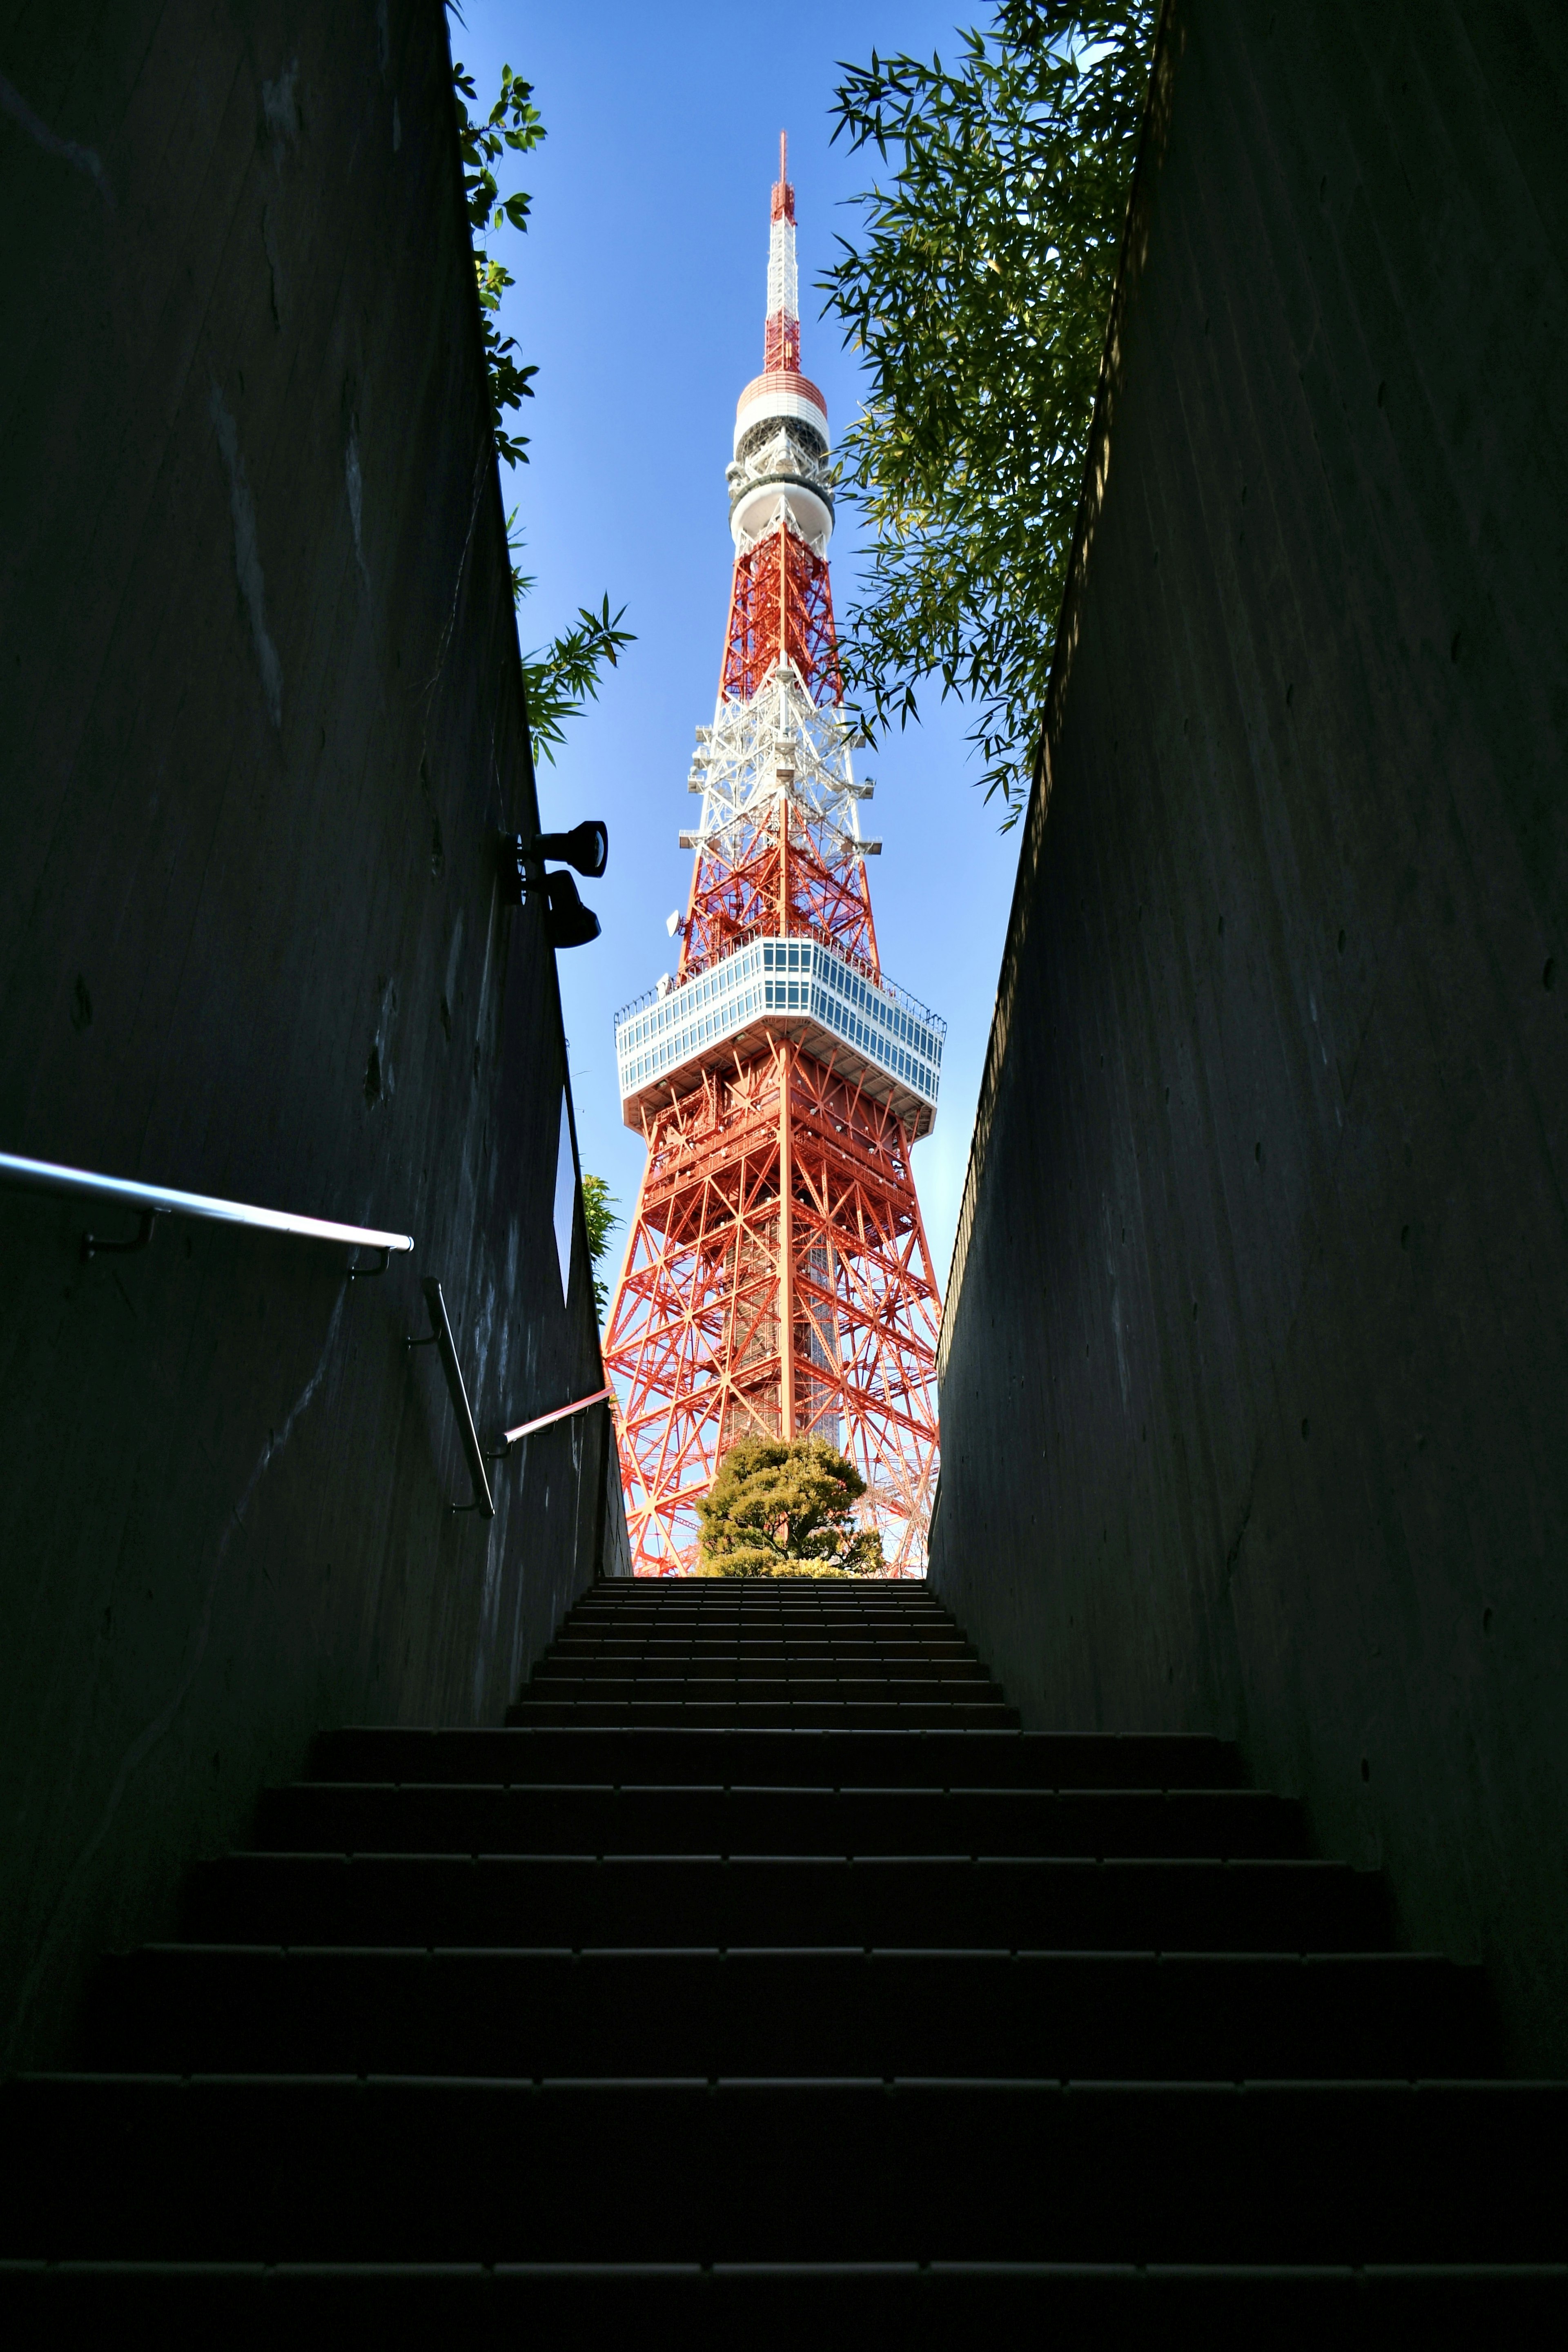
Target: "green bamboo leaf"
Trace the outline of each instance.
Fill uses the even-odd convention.
[[[880,157],[890,172],[858,198],[860,227],[820,282],[825,308],[868,364],[865,408],[840,446],[844,499],[859,506],[870,540],[866,593],[843,618],[841,655],[847,686],[873,735],[917,717],[916,682],[928,678],[970,703],[986,798],[1000,793],[1009,824],[1025,797],[1046,686],[1152,44],[1154,5],[1071,5],[1061,0],[1006,0],[988,27],[965,31],[956,69],[906,57],[841,65],[833,137]]]

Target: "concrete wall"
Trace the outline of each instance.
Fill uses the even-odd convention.
[[[0,644],[5,855],[0,863],[0,1149],[414,1234],[418,1252],[379,1280],[345,1283],[341,1251],[188,1223],[161,1228],[146,1254],[80,1262],[81,1230],[133,1231],[133,1219],[0,1190],[0,2019],[13,2061],[59,2047],[90,1954],[167,1927],[186,1863],[242,1835],[259,1784],[297,1769],[313,1729],[343,1719],[495,1721],[572,1596],[624,1539],[602,1409],[547,1433],[497,1472],[497,1518],[447,1514],[469,1491],[434,1351],[405,1352],[424,1324],[419,1276],[442,1278],[483,1433],[601,1384],[580,1209],[567,1312],[551,1225],[565,1064],[555,973],[538,916],[498,906],[494,833],[536,817],[441,11],[435,0],[97,6],[63,0],[0,28]]]
[[[943,1485],[932,1576],[1033,1725],[1235,1733],[1259,1779],[1304,1795],[1324,1851],[1386,1867],[1407,1939],[1488,1959],[1517,2063],[1568,2070],[1568,491],[1567,13],[1549,0],[1488,5],[1176,0],[1159,57],[1036,790],[1030,814],[943,1340]]]

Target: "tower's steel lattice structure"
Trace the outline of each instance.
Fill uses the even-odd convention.
[[[739,396],[728,483],[736,559],[720,683],[712,727],[699,728],[688,789],[702,796],[701,824],[680,841],[696,852],[676,972],[616,1018],[623,1117],[645,1136],[648,1158],[609,1324],[604,1360],[615,1390],[633,1566],[641,1573],[674,1573],[695,1565],[695,1512],[727,1447],[747,1433],[820,1434],[852,1456],[867,1479],[864,1516],[881,1528],[890,1568],[921,1574],[938,1456],[935,1351],[941,1305],[911,1171],[911,1146],[934,1122],[946,1024],[881,971],[864,861],[882,845],[862,836],[852,729],[842,710],[827,553],[834,513],[826,402],[800,371],[794,200],[783,143],[773,189],[764,370]]]

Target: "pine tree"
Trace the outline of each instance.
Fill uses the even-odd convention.
[[[757,1437],[739,1440],[721,1459],[711,1491],[696,1507],[701,1521],[698,1573],[707,1576],[879,1575],[883,1566],[881,1534],[862,1526],[854,1507],[865,1492],[865,1482],[852,1463],[821,1438],[780,1439]]]

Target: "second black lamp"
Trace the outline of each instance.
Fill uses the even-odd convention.
[[[583,905],[570,872],[545,872],[546,859],[560,860],[590,878],[603,875],[608,860],[608,827],[601,820],[586,820],[566,833],[538,834],[528,842],[522,835],[503,834],[500,838],[503,896],[507,902],[523,906],[532,894],[544,901],[546,934],[553,950],[584,945],[601,935],[599,918]]]

